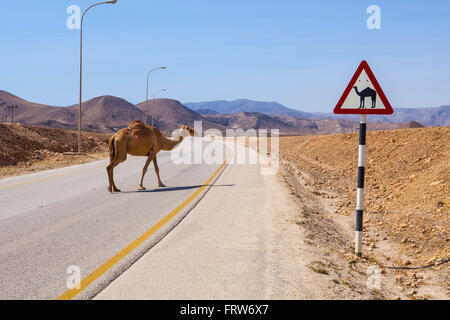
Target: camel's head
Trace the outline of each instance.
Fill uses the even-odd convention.
[[[181,131],[183,131],[183,136],[194,136],[195,132],[193,131],[195,130],[187,126],[183,125],[181,128]]]

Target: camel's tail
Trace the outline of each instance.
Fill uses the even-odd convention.
[[[113,162],[115,158],[116,154],[115,142],[115,138],[113,135],[109,140],[109,146],[110,162]]]

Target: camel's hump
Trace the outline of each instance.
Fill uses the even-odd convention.
[[[142,129],[146,128],[146,126],[142,121],[136,120],[137,121],[133,121],[128,127],[134,129]]]

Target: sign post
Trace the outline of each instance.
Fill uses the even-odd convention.
[[[357,193],[356,215],[355,238],[355,253],[358,257],[362,255],[362,238],[363,224],[364,202],[364,188],[365,168],[366,148],[367,114],[393,114],[393,110],[390,104],[366,61],[362,61],[334,110],[334,114],[360,114],[359,141],[358,170]]]
[[[366,133],[367,115],[363,113],[360,117],[359,142],[358,169],[357,196],[356,220],[355,237],[355,253],[357,256],[361,256],[362,232],[363,221],[364,201],[364,186],[365,166],[366,144]]]

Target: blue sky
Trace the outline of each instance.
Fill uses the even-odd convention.
[[[97,6],[88,12],[84,24],[84,89],[83,100],[107,94],[123,97],[133,103],[145,100],[145,83],[147,71],[155,66],[166,65],[168,70],[153,72],[150,91],[165,88],[169,91],[158,95],[186,102],[244,98],[267,101],[276,101],[290,107],[312,112],[331,112],[361,60],[367,60],[394,108],[399,107],[432,107],[450,103],[450,0],[413,1],[399,0],[381,1],[347,0],[337,1],[263,0],[225,1],[189,0],[118,0],[118,4]],[[79,31],[66,28],[68,5],[79,5],[83,10],[96,1],[34,0],[10,1],[0,0],[0,37],[1,41],[0,66],[0,88],[29,100],[46,104],[63,106],[75,104],[78,98],[78,77]],[[367,30],[367,7],[374,4],[381,8],[381,30]]]

